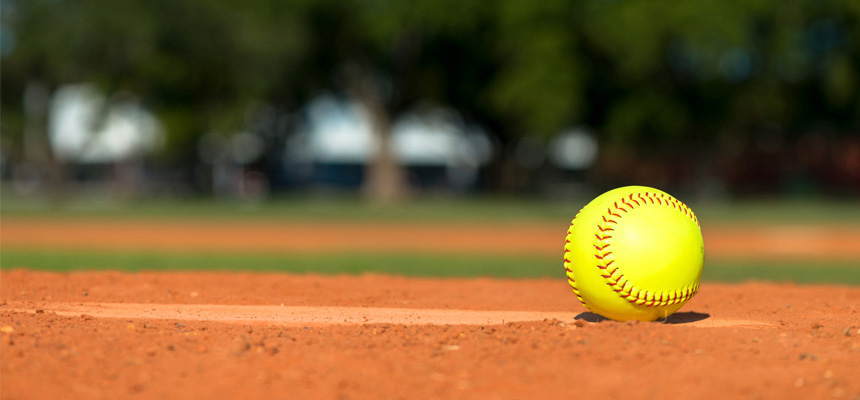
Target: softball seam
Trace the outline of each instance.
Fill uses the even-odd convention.
[[[664,306],[685,302],[691,298],[697,293],[699,285],[695,283],[670,292],[656,292],[642,290],[634,285],[620,272],[620,268],[614,264],[611,248],[612,233],[619,220],[623,218],[623,215],[638,207],[649,204],[656,204],[670,207],[682,213],[699,226],[699,222],[690,208],[678,200],[670,196],[658,193],[642,192],[628,195],[613,203],[602,217],[602,222],[597,225],[597,231],[595,235],[596,242],[593,246],[595,250],[596,265],[607,284],[620,296],[633,304],[647,307]],[[574,222],[572,221],[569,229],[565,247],[565,268],[569,282],[574,292],[583,305],[590,309],[581,296],[574,279],[573,272],[569,267],[570,261],[567,255],[570,251],[567,247]]]
[[[581,211],[581,209],[574,217],[570,224],[565,240],[564,259],[564,266],[568,280],[569,285],[571,286],[573,292],[581,303],[591,312],[591,309],[582,297],[578,288],[576,284],[573,271],[571,270],[569,266],[571,262],[568,257],[570,251],[567,247],[568,244],[572,242],[570,240],[570,236],[575,222]]]

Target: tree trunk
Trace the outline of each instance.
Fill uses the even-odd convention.
[[[23,97],[25,118],[25,126],[23,134],[23,161],[22,165],[35,171],[36,176],[29,179],[37,179],[35,190],[43,191],[53,198],[58,199],[65,194],[65,183],[64,163],[53,154],[48,133],[47,123],[49,104],[51,97],[51,90],[44,82],[33,80],[27,83]],[[15,168],[21,168],[20,164]]]
[[[372,158],[367,165],[362,188],[363,195],[370,201],[375,203],[386,204],[394,203],[405,199],[408,193],[408,189],[405,170],[395,157],[391,136],[391,119],[383,103],[379,86],[371,76],[365,73],[353,70],[350,79],[350,93],[354,100],[363,106],[370,115],[372,131],[378,147]]]

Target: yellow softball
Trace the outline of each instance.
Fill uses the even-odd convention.
[[[680,308],[697,293],[704,261],[704,245],[698,221],[690,208],[665,192],[644,186],[628,186],[609,191],[590,202],[574,217],[566,236],[564,252],[564,267],[573,292],[586,308],[593,312],[613,320],[638,320],[651,321],[669,316]]]

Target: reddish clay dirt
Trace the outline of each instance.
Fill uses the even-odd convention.
[[[754,283],[739,285],[703,284],[698,295],[665,323],[623,323],[601,320],[578,305],[561,273],[558,279],[524,280],[468,279],[416,279],[375,275],[334,276],[238,273],[51,273],[5,269],[0,274],[0,395],[3,399],[54,398],[610,398],[839,398],[860,400],[860,288]],[[2,222],[3,248],[242,252],[397,251],[516,254],[558,254],[565,226],[499,224],[478,226],[326,224],[87,221],[30,221],[5,218]],[[709,258],[860,260],[860,229],[799,227],[705,227],[704,234]]]
[[[696,398],[825,398],[860,399],[860,288],[757,283],[734,285],[704,283],[698,295],[666,323],[622,323],[600,320],[580,307],[564,279],[516,280],[478,279],[417,279],[374,275],[336,276],[237,273],[134,273],[100,272],[50,273],[7,269],[0,272],[0,350],[1,398],[8,399],[85,398]]]
[[[532,254],[555,255],[560,252],[567,224],[556,225],[532,223],[508,224],[455,224],[411,223],[369,224],[358,222],[338,223],[160,221],[151,222],[141,221],[21,220],[7,217],[2,221],[3,245],[9,247],[91,250],[107,249],[116,250],[284,252],[355,251],[407,251],[486,254]],[[853,226],[704,226],[703,231],[708,257],[753,260],[799,260],[860,261],[860,228]]]

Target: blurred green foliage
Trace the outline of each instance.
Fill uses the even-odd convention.
[[[22,132],[22,98],[27,82],[41,81],[53,89],[63,84],[90,81],[99,83],[108,94],[127,89],[137,95],[167,124],[171,151],[185,155],[203,132],[241,130],[248,103],[262,102],[290,112],[321,91],[345,91],[355,76],[370,76],[392,116],[427,100],[454,107],[489,128],[503,140],[522,135],[548,136],[566,127],[583,124],[595,128],[604,140],[628,146],[655,146],[684,137],[686,145],[714,142],[718,136],[774,125],[788,133],[804,131],[823,121],[836,129],[857,129],[860,103],[860,4],[856,0],[746,1],[591,0],[526,2],[511,0],[489,3],[472,0],[397,1],[271,0],[121,0],[5,0],[2,15],[2,133],[13,150]]]

